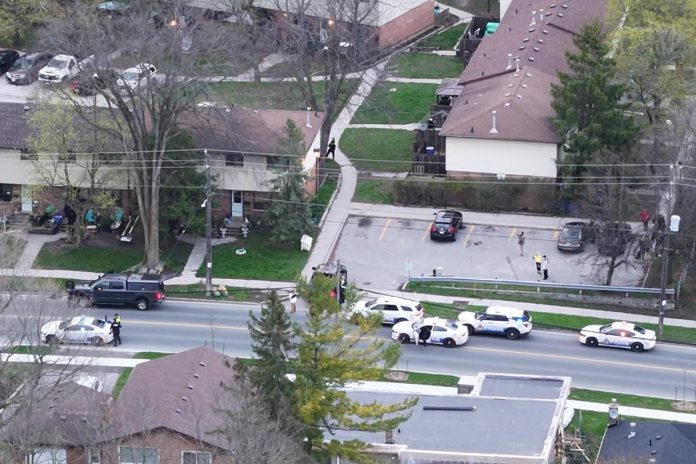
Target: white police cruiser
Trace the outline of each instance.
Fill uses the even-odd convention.
[[[458,322],[467,327],[469,334],[479,333],[498,334],[504,335],[507,338],[513,340],[530,333],[532,329],[532,317],[524,310],[510,307],[498,306],[490,306],[485,311],[476,313],[464,311],[460,313],[458,317]]]
[[[423,319],[423,309],[420,302],[397,297],[385,296],[381,296],[377,298],[364,299],[357,302],[352,309],[349,317],[353,317],[356,315],[368,316],[377,313],[382,315],[383,323],[391,325],[404,321],[419,321]]]
[[[438,344],[448,347],[453,347],[465,344],[468,341],[469,333],[466,327],[452,321],[435,317],[429,317],[417,322],[403,321],[395,324],[392,329],[392,339],[399,341],[401,343],[411,343]]]
[[[635,352],[639,352],[652,349],[656,344],[656,335],[654,331],[646,329],[635,324],[623,321],[625,322],[614,322],[604,325],[590,325],[583,328],[578,335],[578,341],[583,344],[590,347],[596,347],[600,345],[612,347],[625,348]]]

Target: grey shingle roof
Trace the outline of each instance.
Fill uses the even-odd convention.
[[[690,424],[655,422],[629,422],[623,421],[614,426],[607,428],[596,464],[608,464],[618,462],[627,462],[665,464],[691,464],[695,462],[696,450],[696,425]]]
[[[11,149],[27,149],[27,144],[26,140],[29,133],[29,129],[26,122],[26,118],[25,105],[20,103],[0,103],[0,148]]]

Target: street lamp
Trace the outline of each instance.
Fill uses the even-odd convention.
[[[679,232],[680,216],[676,215],[672,215],[670,218],[669,228],[664,233],[665,235],[662,253],[663,257],[661,280],[661,289],[659,305],[658,335],[661,337],[663,335],[664,323],[664,313],[667,305],[666,292],[666,288],[668,276],[669,258],[669,243],[671,234]]]

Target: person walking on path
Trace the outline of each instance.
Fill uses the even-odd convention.
[[[332,159],[335,159],[335,153],[336,145],[335,138],[332,138],[329,144],[328,143],[327,159],[330,155]]]
[[[542,274],[542,256],[538,251],[533,257],[533,261],[535,262],[537,275],[540,277]]]
[[[297,297],[297,295],[294,290],[290,295],[290,301],[291,309],[291,313],[294,314],[296,313]]]
[[[643,209],[640,213],[639,215],[640,219],[643,224],[644,232],[648,232],[648,226],[651,216],[648,210],[649,209]]]
[[[114,321],[111,323],[111,327],[110,332],[113,336],[113,346],[117,346],[122,344],[120,336],[121,326],[121,319],[117,312],[114,317]]]
[[[543,255],[542,265],[541,265],[543,272],[543,278],[544,280],[548,280],[548,268],[549,260],[547,256]]]
[[[524,256],[523,249],[526,238],[524,234],[524,231],[522,231],[517,235],[518,239],[518,244],[520,248],[520,256]]]

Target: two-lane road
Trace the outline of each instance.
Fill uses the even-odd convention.
[[[578,343],[575,334],[569,333],[534,330],[529,337],[513,341],[493,336],[472,336],[465,346],[451,349],[435,346],[403,345],[403,354],[396,368],[418,371],[457,375],[474,375],[483,372],[560,375],[573,377],[573,386],[668,398],[674,398],[677,387],[680,398],[685,384],[687,389],[687,398],[693,397],[696,383],[696,347],[660,343],[652,352],[634,353],[627,350],[602,348],[589,348]],[[212,347],[229,355],[250,356],[250,340],[247,328],[248,310],[258,312],[258,305],[179,301],[167,301],[156,309],[146,312],[120,308],[83,309],[99,317],[119,312],[123,316],[122,346],[117,348],[105,348],[113,352],[153,351],[176,352],[203,345]],[[10,328],[11,316],[3,315],[0,336]],[[380,336],[389,337],[392,329],[385,327],[379,331]],[[302,322],[303,315],[299,313],[293,318]]]

